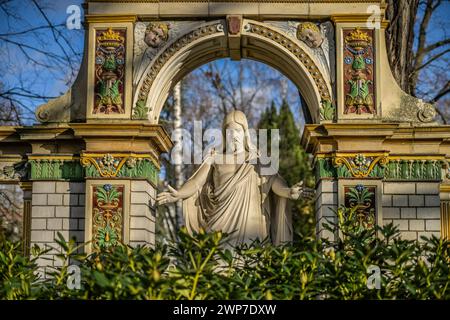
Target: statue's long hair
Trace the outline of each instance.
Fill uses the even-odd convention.
[[[234,122],[238,124],[243,127],[244,133],[244,147],[247,153],[246,160],[257,158],[259,155],[258,149],[252,142],[249,130],[249,127],[247,119],[245,115],[242,111],[236,110],[232,110],[234,111],[229,112],[225,118],[223,122],[222,129],[222,151],[225,152],[226,144],[226,129],[229,124]]]

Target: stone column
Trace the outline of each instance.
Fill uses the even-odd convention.
[[[450,164],[450,159],[446,159],[446,164],[443,171],[443,175],[444,179],[442,184],[440,186],[440,223],[441,237],[450,240],[450,169],[449,162]]]
[[[85,233],[85,240],[93,242],[87,247],[88,252],[101,248],[105,248],[121,243],[133,245],[146,245],[155,246],[155,202],[159,171],[159,156],[161,152],[167,152],[172,145],[166,131],[160,126],[132,122],[119,125],[113,124],[74,124],[75,133],[83,138],[86,143],[86,150],[81,155],[81,163],[84,168],[86,182]]]
[[[22,235],[23,249],[24,255],[28,256],[30,254],[31,242],[31,212],[32,190],[32,183],[27,181],[26,182],[19,183],[23,191],[23,214]]]

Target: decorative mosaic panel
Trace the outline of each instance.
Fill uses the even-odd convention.
[[[106,249],[117,244],[123,240],[123,221],[124,185],[119,185],[106,184],[102,185],[93,185],[92,206],[93,210],[92,223],[92,244],[94,250],[102,249]]]
[[[357,215],[361,226],[365,228],[370,228],[374,226],[376,222],[376,186],[366,186],[359,184],[355,186],[344,186],[345,202],[345,206],[348,208],[354,208]]]
[[[95,56],[95,90],[93,114],[121,114],[125,113],[124,106],[124,92],[125,70],[125,53],[126,29],[114,29],[110,28],[106,30],[96,29]]]
[[[354,29],[343,29],[343,35],[344,41],[343,68],[345,103],[344,114],[376,114],[375,93],[375,61],[374,56],[375,52],[374,43],[374,34],[373,30],[356,28]]]

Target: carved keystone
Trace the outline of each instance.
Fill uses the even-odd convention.
[[[242,15],[227,15],[228,38],[228,45],[230,53],[231,60],[241,60],[241,38],[240,31],[242,27]]]

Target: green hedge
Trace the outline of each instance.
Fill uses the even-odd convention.
[[[144,247],[133,248],[123,245],[87,256],[79,253],[73,241],[66,242],[61,238],[57,240],[63,252],[60,256],[63,266],[53,270],[48,279],[38,278],[36,259],[46,252],[33,248],[34,259],[22,257],[20,244],[3,241],[0,245],[0,298],[5,299],[450,299],[450,272],[449,268],[450,246],[448,241],[433,237],[420,242],[403,240],[398,237],[398,230],[390,225],[367,230],[360,226],[352,210],[339,209],[337,224],[326,227],[333,232],[340,230],[337,242],[324,241],[307,238],[293,244],[278,247],[256,243],[235,248],[233,254],[224,244],[227,236],[220,233],[201,233],[191,238],[184,229],[179,232],[179,241],[173,246],[160,246],[155,249]],[[68,264],[79,264],[81,272],[81,289],[68,289]],[[367,288],[368,270],[369,265],[377,265],[381,271],[381,289]]]

